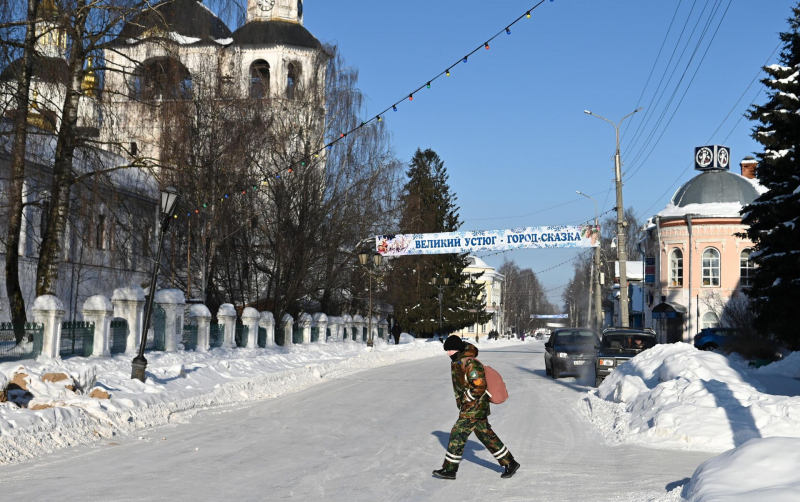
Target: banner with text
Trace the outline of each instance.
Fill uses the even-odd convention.
[[[581,225],[579,226],[561,226],[531,227],[501,230],[479,231],[466,231],[424,234],[402,234],[387,236],[376,236],[376,248],[378,253],[384,256],[399,256],[500,251],[523,248],[578,248],[597,247],[599,239],[599,227],[592,225]]]

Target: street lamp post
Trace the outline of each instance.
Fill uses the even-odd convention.
[[[144,355],[148,330],[152,312],[152,308],[157,285],[157,280],[162,252],[164,237],[171,221],[177,201],[179,195],[176,189],[172,187],[168,187],[161,191],[161,209],[162,217],[159,241],[156,258],[154,263],[145,312],[145,316],[143,325],[140,345],[138,355],[132,360],[132,379],[137,379],[145,383],[147,361]]]
[[[368,318],[369,316],[368,325],[368,334],[367,347],[373,347],[374,343],[373,339],[372,320],[372,278],[375,273],[375,271],[381,264],[383,256],[378,253],[372,254],[372,264],[368,266],[369,255],[367,252],[361,252],[358,256],[360,264],[365,268],[369,277],[369,295]]]
[[[601,268],[600,263],[600,257],[601,247],[598,242],[598,246],[595,248],[594,261],[592,267],[590,287],[590,304],[591,306],[592,290],[594,287],[594,326],[596,330],[600,331],[601,317],[601,297],[600,272]],[[597,205],[597,201],[592,197],[577,190],[576,193],[592,200],[595,206],[595,218],[594,222],[595,228],[593,231],[599,230],[599,223]]]
[[[584,110],[585,113],[605,121],[613,125],[616,133],[615,170],[616,192],[617,229],[618,251],[618,257],[620,273],[620,319],[622,327],[629,327],[628,312],[628,300],[626,266],[627,258],[625,248],[625,230],[624,211],[622,189],[623,185],[622,182],[619,140],[619,130],[624,120],[643,109],[642,107],[635,110],[622,118],[619,123],[615,123],[607,118],[597,115],[588,110]]]
[[[432,279],[432,283],[438,291],[439,311],[439,336],[442,336],[443,326],[442,306],[443,298],[443,292],[444,288],[448,286],[450,281],[450,277],[446,275],[443,279],[444,285],[437,285],[437,277],[434,276]]]
[[[477,290],[473,290],[471,294],[475,303],[476,317],[476,325],[475,329],[476,339],[476,343],[478,343],[479,337],[479,302],[480,294]]]

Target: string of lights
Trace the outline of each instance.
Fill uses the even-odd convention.
[[[291,175],[296,168],[306,167],[327,150],[332,150],[338,143],[372,122],[382,122],[389,111],[398,112],[399,106],[413,101],[415,94],[425,89],[431,89],[434,82],[444,77],[450,77],[456,66],[468,64],[469,58],[482,50],[489,50],[492,42],[502,35],[508,36],[512,34],[511,28],[522,20],[531,18],[532,12],[547,0],[541,0],[532,7],[526,11],[484,42],[448,66],[439,73],[431,78],[425,80],[423,84],[419,86],[369,119],[360,122],[358,126],[340,133],[322,147],[302,157],[279,170],[275,174],[274,179],[279,179],[284,175]],[[272,177],[249,183],[238,190],[220,196],[219,202],[230,200],[233,196],[246,195],[252,192],[257,192],[261,186],[268,185]],[[186,212],[186,217],[197,215],[211,206],[212,201],[207,201]],[[173,218],[178,218],[177,213]]]

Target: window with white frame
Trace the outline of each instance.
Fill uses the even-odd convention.
[[[475,331],[475,327],[474,325],[470,325],[468,328],[468,333],[474,333]]]
[[[720,287],[720,254],[718,250],[714,248],[706,248],[702,255],[702,285],[706,287]]]
[[[740,288],[748,288],[752,287],[753,283],[755,264],[749,259],[753,249],[744,249],[740,255],[740,282],[739,284]]]
[[[669,269],[670,277],[670,287],[683,287],[683,255],[681,249],[676,248],[671,252],[669,261],[670,271]]]
[[[720,325],[719,317],[713,312],[710,311],[705,313],[702,317],[701,322],[701,327],[702,329],[719,327]]]

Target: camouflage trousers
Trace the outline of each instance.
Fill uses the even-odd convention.
[[[451,433],[444,463],[443,469],[453,472],[457,471],[462,458],[463,451],[468,438],[474,432],[481,442],[497,460],[503,466],[507,465],[514,459],[508,449],[497,436],[492,429],[486,418],[479,419],[471,418],[459,418],[453,427]]]

